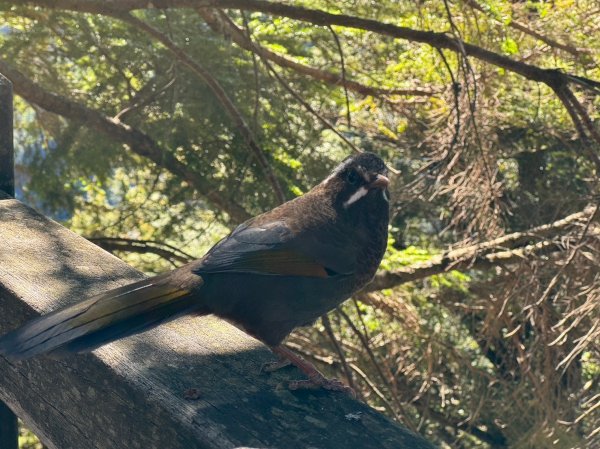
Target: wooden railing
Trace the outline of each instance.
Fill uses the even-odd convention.
[[[13,100],[12,83],[0,73],[0,192],[4,192],[8,195],[14,196],[14,160],[13,137]],[[5,449],[18,449],[18,424],[17,417],[4,402],[0,401],[0,448]]]
[[[369,407],[341,393],[311,392],[291,392],[281,386],[289,379],[302,377],[294,368],[267,375],[259,373],[261,366],[274,358],[266,347],[229,324],[213,317],[185,317],[147,332],[113,343],[91,353],[57,360],[44,357],[13,364],[0,356],[0,397],[40,438],[49,449],[126,448],[163,449],[224,448],[377,448],[432,449],[430,444]],[[142,274],[98,247],[12,198],[12,141],[6,128],[9,114],[3,109],[0,131],[5,132],[0,149],[0,186],[7,194],[0,194],[0,335],[33,317],[100,292],[143,278]],[[0,405],[0,449],[16,449],[16,418],[5,405]],[[197,389],[197,400],[185,399],[184,390]]]

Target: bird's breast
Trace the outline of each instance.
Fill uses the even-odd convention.
[[[260,275],[251,273],[215,273],[213,274],[204,274],[203,296],[209,300],[212,313],[235,323],[257,338],[270,345],[278,344],[284,338],[296,327],[312,322],[325,313],[334,308],[351,295],[356,289],[357,281],[354,275],[339,275],[326,278],[291,276]]]

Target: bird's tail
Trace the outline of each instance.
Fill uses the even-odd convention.
[[[86,352],[122,337],[134,334],[150,328],[195,308],[197,304],[190,291],[167,281],[166,275],[147,279],[98,295],[74,305],[53,312],[33,320],[0,338],[0,354],[11,360],[20,360],[46,353],[58,355],[64,352]]]

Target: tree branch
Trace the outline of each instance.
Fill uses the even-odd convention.
[[[193,261],[194,257],[173,246],[158,241],[133,239],[113,237],[87,237],[87,239],[105,250],[109,252],[120,251],[131,252],[143,254],[155,254],[172,263],[179,263],[183,264]]]
[[[520,75],[532,81],[544,83],[557,93],[564,87],[574,82],[597,95],[597,82],[583,77],[574,76],[556,69],[546,69],[519,61],[464,41],[450,34],[438,32],[417,30],[375,20],[342,14],[335,14],[324,11],[262,0],[155,0],[149,3],[144,0],[24,0],[25,4],[64,9],[80,12],[88,12],[116,16],[120,16],[135,9],[160,8],[233,8],[250,11],[272,14],[323,26],[336,25],[373,32],[382,35],[427,44],[437,49],[447,49],[463,55],[472,57]]]
[[[564,85],[553,90],[567,111],[573,122],[579,136],[584,143],[583,148],[584,153],[592,160],[595,165],[597,174],[600,173],[600,157],[589,143],[586,128],[598,145],[600,145],[600,135],[595,129],[594,125],[583,107],[578,101],[567,85]]]
[[[159,167],[163,167],[173,174],[187,182],[210,202],[215,206],[229,215],[233,221],[238,222],[244,221],[250,217],[249,213],[241,206],[218,192],[208,179],[191,170],[182,163],[171,153],[162,149],[151,137],[139,130],[90,108],[59,95],[46,91],[4,60],[0,59],[0,71],[12,81],[15,92],[27,101],[36,105],[48,111],[81,123],[105,135],[113,141],[127,145],[131,151],[152,161]]]
[[[282,67],[288,68],[300,73],[311,77],[317,80],[336,86],[344,86],[349,90],[365,96],[369,95],[378,97],[388,95],[425,96],[434,96],[435,92],[426,90],[416,89],[391,89],[379,88],[365,85],[352,80],[344,79],[338,74],[318,69],[302,64],[271,51],[250,40],[241,29],[230,22],[221,19],[219,15],[212,10],[207,8],[196,8],[198,13],[213,30],[230,38],[240,47],[255,53],[264,58],[269,60]]]
[[[70,10],[78,12],[90,12],[100,14],[117,15],[137,9],[199,8],[203,7],[214,8],[233,8],[242,10],[272,14],[323,26],[334,25],[374,32],[381,35],[427,44],[435,48],[446,49],[472,57],[521,75],[530,80],[544,83],[552,88],[572,81],[567,74],[555,69],[545,69],[516,60],[472,44],[465,42],[446,33],[417,30],[380,21],[342,14],[335,14],[320,10],[261,0],[155,0],[150,3],[146,0],[24,0],[25,4]]]
[[[434,257],[428,262],[402,268],[391,271],[382,271],[376,274],[372,282],[365,287],[364,292],[368,292],[391,288],[407,282],[414,281],[453,270],[466,269],[487,269],[502,264],[509,264],[524,260],[529,255],[554,251],[558,247],[548,239],[572,225],[578,224],[583,225],[593,212],[595,207],[591,206],[582,211],[568,216],[553,223],[533,228],[527,231],[514,233],[482,243],[455,250],[451,250]],[[535,239],[544,239],[536,243],[529,243]]]

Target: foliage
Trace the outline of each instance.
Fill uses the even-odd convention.
[[[19,420],[19,429],[18,444],[20,449],[43,449],[42,445],[32,432],[28,430],[24,427]]]
[[[598,402],[600,374],[597,271],[600,229],[593,206],[598,200],[599,104],[600,12],[596,1],[476,0],[397,2],[307,0],[282,3],[293,8],[280,13],[269,10],[245,10],[179,9],[177,0],[169,10],[143,9],[118,18],[108,10],[97,14],[79,12],[75,2],[32,0],[16,3],[0,1],[0,72],[11,67],[33,83],[15,80],[18,197],[91,239],[122,239],[117,255],[151,274],[201,255],[244,216],[250,216],[276,206],[278,184],[287,200],[304,193],[355,147],[381,154],[395,170],[389,248],[380,272],[413,276],[382,290],[361,293],[313,327],[296,332],[287,343],[351,383],[362,399],[446,448],[585,448],[600,444]],[[318,22],[294,17],[294,6],[370,19],[374,29],[350,21]],[[383,30],[381,23],[433,33],[401,39]],[[547,230],[538,228],[586,209],[587,216]],[[444,255],[464,249],[459,267],[444,263]],[[509,244],[491,244],[516,231],[523,234]],[[122,137],[122,123],[141,134],[129,140]],[[71,101],[93,112],[80,115],[64,105]],[[215,80],[234,106],[233,113],[214,86]],[[160,242],[170,258],[142,242]],[[160,152],[150,158],[148,141]],[[41,98],[37,89],[57,95]],[[442,45],[449,37],[460,44]]]

